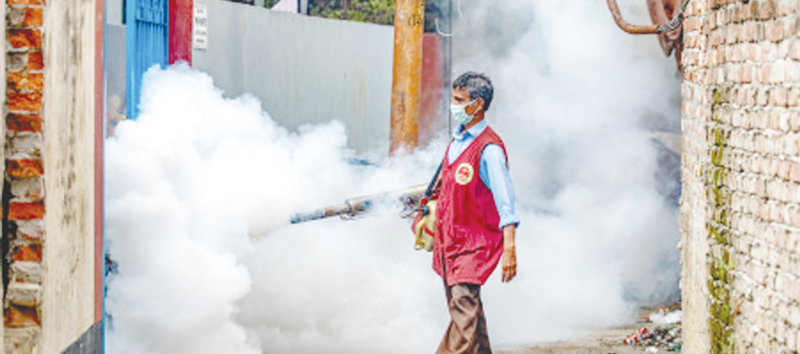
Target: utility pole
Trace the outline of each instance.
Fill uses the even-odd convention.
[[[390,156],[403,149],[410,151],[416,147],[418,142],[418,124],[420,108],[420,86],[422,70],[422,41],[425,11],[425,0],[397,0],[395,6],[394,29],[394,48],[393,79],[390,140]]]

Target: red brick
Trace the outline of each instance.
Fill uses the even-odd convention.
[[[778,164],[778,175],[781,179],[788,180],[790,177],[791,162],[789,161],[780,161]],[[782,190],[783,194],[778,195],[778,197],[784,198],[789,196],[785,194],[785,190]],[[785,185],[781,184],[780,186],[782,187]]]
[[[768,40],[775,42],[777,42],[783,39],[783,23],[779,21],[774,20],[772,21],[766,22],[765,27],[765,33]]]
[[[800,113],[792,111],[790,114],[790,121],[789,119],[790,125],[790,130],[793,132],[800,132]],[[800,151],[800,149],[797,150]]]
[[[23,26],[28,27],[41,27],[43,24],[43,8],[36,8],[32,7],[27,9],[23,22]]]
[[[779,17],[783,17],[790,14],[796,10],[792,3],[791,3],[787,1],[779,1],[776,5],[776,16]]]
[[[791,88],[788,93],[787,100],[787,104],[789,107],[793,107],[798,105],[798,101],[800,100],[800,89],[795,88]]]
[[[9,202],[8,220],[34,220],[43,219],[45,210],[43,202]]]
[[[774,11],[773,0],[765,0],[763,1],[759,1],[755,2],[756,7],[755,12],[758,19],[764,20],[768,20],[774,17]]]
[[[43,70],[44,68],[44,64],[43,59],[42,52],[31,52],[29,53],[28,54],[28,70],[34,71]]]
[[[753,67],[750,65],[745,64],[747,65],[744,65],[740,66],[740,78],[743,83],[751,83],[753,80]]]
[[[10,304],[5,308],[4,315],[5,328],[13,328],[36,327],[40,325],[38,309],[35,307],[22,306]]]
[[[730,45],[725,48],[725,57],[726,61],[731,62],[738,62],[742,60],[741,57],[741,50],[740,50],[738,45]]]
[[[742,21],[742,10],[740,6],[735,6],[737,7],[732,7],[728,10],[730,11],[729,17],[732,22],[737,23],[741,23]]]
[[[696,31],[702,29],[703,21],[699,18],[696,17],[692,18],[688,18],[684,20],[683,26],[683,30],[686,32]]]
[[[42,245],[37,243],[28,243],[26,244],[21,244],[15,245],[11,251],[11,260],[15,262],[33,262],[40,263],[42,260]]]
[[[738,34],[737,25],[728,25],[726,28],[726,43],[732,44],[737,42]]]
[[[782,106],[780,107],[786,106],[787,98],[787,92],[785,87],[777,87],[770,90],[769,97],[769,105],[774,106]],[[777,129],[774,126],[773,129]]]
[[[9,131],[24,132],[22,131],[35,132],[41,132],[42,122],[41,116],[38,114],[16,114],[12,113],[7,116],[6,123],[7,128]]]
[[[7,166],[8,175],[12,178],[18,178],[16,179],[39,177],[44,173],[42,160],[38,159],[8,159]]]
[[[44,78],[42,73],[9,72],[7,80],[8,89],[18,91],[42,91]]]
[[[13,48],[27,48],[40,49],[42,44],[42,35],[40,29],[8,29],[8,38],[9,42]]]
[[[795,182],[800,182],[800,162],[791,162],[789,174],[789,179]]]
[[[754,13],[753,8],[752,2],[746,2],[748,3],[743,3],[741,6],[741,20],[746,21],[752,18]]]
[[[752,43],[748,43],[744,45],[743,54],[743,59],[747,61],[755,61],[757,58],[757,51],[758,49],[756,44]]]
[[[40,111],[42,102],[42,93],[24,93],[8,92],[7,96],[8,100],[8,106],[10,111],[26,111],[35,112]]]

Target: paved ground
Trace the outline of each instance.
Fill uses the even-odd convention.
[[[501,351],[497,354],[622,354],[647,353],[648,346],[630,346],[622,343],[629,336],[636,333],[641,327],[645,327],[651,333],[657,328],[663,328],[668,326],[659,326],[645,321],[647,317],[657,309],[649,308],[640,310],[640,322],[621,328],[616,328],[599,330],[592,334],[582,338],[568,341],[544,344],[529,348]],[[667,347],[658,347],[657,353],[675,353],[674,351],[670,352]],[[674,304],[668,307],[670,311],[678,308],[678,304]]]
[[[541,345],[529,348],[505,351],[500,352],[497,354],[613,354],[623,354],[644,353],[645,348],[628,346],[621,343],[629,335],[635,332],[638,327],[632,327],[630,328],[610,329],[599,331],[596,334],[583,338],[566,342],[560,342]]]

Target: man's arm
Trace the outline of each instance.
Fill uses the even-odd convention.
[[[480,166],[480,177],[482,181],[491,191],[500,219],[498,226],[499,229],[503,229],[506,225],[513,224],[519,224],[520,221],[517,212],[515,194],[513,186],[507,166],[504,151],[497,144],[489,144],[484,149],[481,155]]]
[[[504,245],[502,260],[503,282],[507,282],[513,279],[516,274],[515,229],[519,223],[519,218],[517,214],[515,197],[503,150],[496,143],[485,146],[481,156],[480,177],[484,184],[491,190],[500,219],[499,228],[503,231]]]

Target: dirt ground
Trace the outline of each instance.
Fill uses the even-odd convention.
[[[673,328],[680,325],[657,325],[648,321],[647,317],[659,308],[642,308],[640,312],[640,319],[635,323],[625,327],[598,330],[585,337],[567,341],[543,344],[528,348],[499,351],[498,354],[619,354],[648,353],[648,347],[651,353],[676,353],[667,346],[658,346],[643,344],[633,346],[622,343],[626,338],[637,333],[643,326],[650,334],[659,328]],[[662,307],[668,312],[679,309],[679,303]]]

